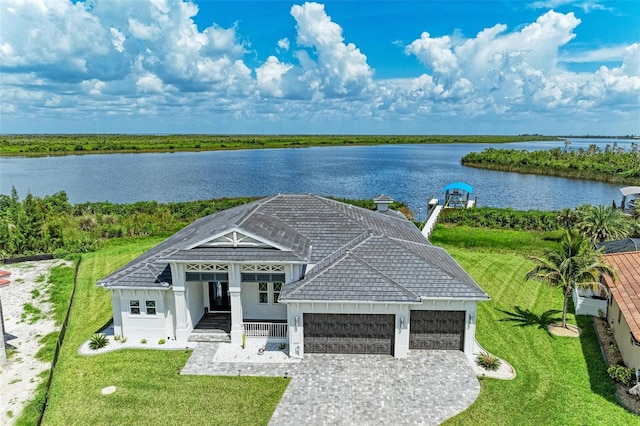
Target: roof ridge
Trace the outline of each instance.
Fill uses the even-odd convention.
[[[431,260],[424,257],[410,246],[405,248],[420,259],[428,264],[432,267],[436,268],[447,276],[463,285],[469,289],[478,290],[486,294],[475,280],[452,258],[458,266],[460,271],[468,277],[471,281],[470,283],[451,273],[448,269],[444,269],[434,264]],[[444,248],[433,245],[429,243],[423,243],[388,237],[385,237],[395,243],[406,243],[410,245],[419,245],[428,250],[433,250],[439,252],[439,254],[444,254],[449,257],[452,257]]]
[[[273,195],[262,199],[256,200],[254,205],[246,212],[242,215],[236,223],[236,226],[240,227],[250,217],[261,207],[269,200],[273,199],[279,196],[281,194],[276,194],[278,195]]]
[[[342,259],[348,254],[349,250],[358,246],[371,237],[371,236],[367,230],[357,237],[353,239],[315,264],[314,268],[308,273],[305,276],[302,280],[298,281],[298,285],[290,291],[292,294],[303,288],[314,279],[320,276],[327,271],[329,266],[338,263],[338,261]],[[352,243],[354,247],[347,247],[351,245]],[[296,282],[291,284],[296,284]]]
[[[332,263],[337,263],[341,260],[343,260],[350,256],[370,269],[377,274],[383,277],[403,293],[420,301],[420,296],[402,286],[393,279],[369,263],[363,260],[362,258],[347,250],[337,259]],[[326,268],[311,276],[307,275],[302,281],[304,281],[290,291],[285,293],[283,288],[283,292],[285,295],[285,299],[290,295],[297,293],[313,282],[315,280],[321,277],[324,273],[328,273],[331,269]]]
[[[352,252],[349,253],[361,262],[369,267],[378,273],[386,278],[397,287],[402,290],[414,296],[419,300],[420,296],[403,286],[395,280],[383,272],[373,265],[366,261],[356,254]]]
[[[330,265],[337,262],[337,260],[345,254],[350,250],[355,248],[371,237],[369,230],[366,230],[359,235],[346,243],[316,263],[313,269],[306,275],[313,275],[326,268]]]

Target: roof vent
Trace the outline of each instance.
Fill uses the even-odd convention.
[[[376,206],[376,210],[379,211],[383,212],[388,210],[388,208],[389,204],[393,203],[393,199],[389,196],[384,194],[380,194],[380,195],[373,197],[373,201]]]

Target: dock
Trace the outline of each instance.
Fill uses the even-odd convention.
[[[422,234],[428,239],[436,224],[442,210],[446,208],[459,208],[466,209],[475,207],[478,199],[469,197],[473,192],[473,187],[465,182],[455,182],[445,186],[442,191],[445,195],[442,204],[438,198],[431,198],[428,202],[428,208],[427,215],[421,229]]]

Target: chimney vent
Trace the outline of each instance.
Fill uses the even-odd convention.
[[[373,202],[374,202],[376,206],[376,210],[382,212],[387,211],[388,209],[389,204],[393,203],[393,199],[389,196],[384,194],[381,194],[373,198]]]

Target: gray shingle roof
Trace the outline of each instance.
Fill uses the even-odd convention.
[[[421,244],[391,239],[385,236],[371,236],[349,250],[345,250],[344,256],[333,264],[325,266],[319,271],[312,270],[306,277],[294,286],[286,286],[281,295],[281,301],[310,300],[336,300],[331,294],[327,299],[320,298],[325,294],[325,290],[318,287],[333,288],[333,281],[349,280],[356,281],[363,290],[361,297],[374,297],[365,300],[394,302],[399,301],[417,301],[420,297],[431,298],[454,297],[488,299],[484,292],[466,272],[442,249],[426,244]],[[380,278],[363,272],[375,271],[386,280],[386,292],[379,292]],[[352,259],[350,265],[355,267],[350,270],[344,270],[345,259]],[[404,298],[399,298],[396,288],[403,288]],[[368,279],[374,280],[369,284]]]
[[[372,211],[314,195],[276,195],[199,219],[98,283],[106,287],[150,287],[165,288],[171,285],[170,262],[276,262],[314,264],[314,268],[300,281],[286,285],[280,295],[281,300],[347,300],[381,302],[417,302],[422,297],[457,297],[483,299],[489,298],[466,272],[442,249],[430,245],[415,225],[396,213]],[[206,246],[207,240],[231,230],[238,230],[280,248],[247,246],[230,247]]]
[[[620,253],[635,251],[640,250],[640,239],[636,238],[629,238],[621,240],[609,241],[596,244],[597,249],[603,248],[603,251],[605,254]]]

